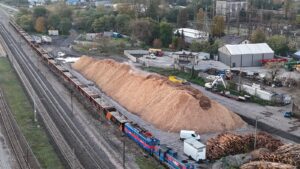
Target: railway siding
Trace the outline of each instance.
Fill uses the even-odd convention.
[[[16,113],[20,114],[17,119],[19,125],[21,126],[22,132],[24,132],[26,137],[29,141],[30,145],[33,146],[33,150],[36,155],[41,163],[42,168],[54,168],[59,169],[64,168],[50,145],[47,137],[45,137],[46,135],[42,129],[38,129],[34,130],[34,128],[29,122],[26,118],[30,115],[33,120],[32,113],[32,109],[28,101],[22,99],[22,98],[26,97],[22,91],[21,85],[13,74],[13,77],[7,75],[2,77],[2,85],[6,87],[4,92],[7,93],[9,100],[9,104],[11,104],[12,109],[16,111]],[[25,75],[22,71],[20,66],[17,62],[9,48],[13,44],[8,45],[4,43],[3,30],[1,30],[2,36],[0,36],[0,39],[4,46],[7,52],[11,63],[23,84],[23,86],[26,90],[28,95],[33,100],[37,96]],[[40,113],[41,120],[48,123],[44,123],[48,133],[51,137],[53,142],[63,143],[63,137],[60,133],[47,113]],[[38,98],[36,102],[38,112],[47,112]],[[1,65],[2,71],[6,71],[13,72],[13,69],[9,68],[5,68],[10,62],[6,61]],[[68,149],[68,144],[60,144],[58,149],[62,148],[64,150]],[[21,99],[22,100],[21,105],[14,101]],[[69,154],[73,151],[70,149]],[[72,164],[74,160],[72,156]],[[29,129],[31,131],[25,131]]]
[[[81,129],[73,118],[68,116],[72,116],[71,111],[66,105],[64,101],[60,97],[54,90],[51,85],[37,68],[32,62],[25,54],[22,48],[18,48],[18,44],[15,39],[12,39],[7,30],[3,30],[7,33],[6,38],[12,45],[10,46],[11,48],[18,58],[18,61],[22,69],[29,79],[39,97],[43,97],[42,102],[46,109],[52,113],[49,113],[51,117],[59,128],[61,133],[71,146],[71,147],[75,147],[75,153],[77,157],[85,168],[113,168],[115,167],[111,164],[111,160],[105,156],[103,151],[98,151],[96,152],[95,148],[85,136],[86,135],[85,131]],[[71,166],[74,160],[68,160],[69,166]],[[33,48],[37,51],[41,48]],[[24,37],[23,33],[20,31],[21,35]],[[18,32],[18,27],[14,27],[15,28]]]
[[[12,149],[12,151],[15,157],[18,164],[19,168],[24,169],[37,169],[41,167],[33,154],[28,144],[17,125],[7,104],[5,100],[5,98],[2,89],[0,89],[0,112],[1,116],[2,124],[3,125],[8,139]],[[27,158],[29,157],[33,157],[35,158]]]

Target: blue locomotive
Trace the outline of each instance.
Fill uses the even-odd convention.
[[[177,152],[175,152],[170,148],[165,145],[160,145],[160,141],[151,134],[151,133],[137,125],[126,122],[123,129],[125,134],[134,141],[141,147],[151,155],[152,155],[157,158],[160,162],[165,164],[166,165],[170,168],[177,169],[194,169],[193,165],[184,160],[182,160],[178,157]]]

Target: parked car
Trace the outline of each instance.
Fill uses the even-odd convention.
[[[66,54],[63,52],[58,52],[57,55],[59,57],[64,57]]]

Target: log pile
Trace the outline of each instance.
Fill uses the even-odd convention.
[[[260,160],[266,161],[277,162],[293,165],[298,167],[299,169],[300,167],[300,144],[286,144],[284,145],[279,147],[276,151],[272,153],[268,153],[266,152],[261,154],[260,156]]]
[[[288,164],[277,163],[273,162],[259,161],[255,161],[253,162],[247,163],[241,166],[240,169],[296,169],[296,167]]]
[[[254,149],[254,143],[255,137],[253,134],[241,135],[230,133],[221,133],[223,134],[219,134],[216,138],[212,138],[207,141],[207,158],[211,160],[215,160],[228,155],[232,155],[250,152],[250,151]],[[272,151],[276,150],[278,147],[282,145],[281,141],[274,138],[270,135],[266,133],[262,132],[258,132],[257,135],[256,140],[257,140],[256,144],[256,148],[266,148]]]

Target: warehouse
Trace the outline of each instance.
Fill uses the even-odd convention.
[[[252,67],[261,66],[261,60],[264,59],[270,59],[274,58],[274,51],[265,43],[260,43],[256,44],[248,44],[230,45],[226,45],[220,48],[219,49],[219,61],[220,61],[227,65],[231,67]]]

